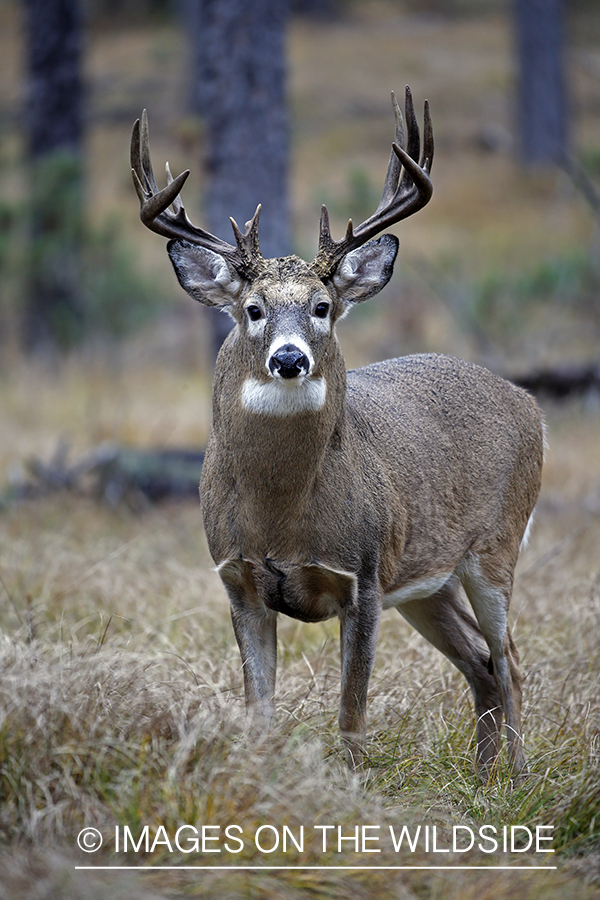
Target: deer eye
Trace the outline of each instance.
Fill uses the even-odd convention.
[[[253,305],[249,305],[246,310],[249,318],[251,321],[255,322],[264,317],[262,311],[259,306]]]
[[[315,306],[314,314],[317,318],[324,319],[326,318],[329,312],[330,307],[329,303],[325,302],[320,302]]]

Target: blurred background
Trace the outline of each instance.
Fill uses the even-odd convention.
[[[361,222],[378,204],[394,129],[390,90],[400,97],[410,83],[420,123],[425,96],[431,103],[436,143],[433,199],[425,210],[395,228],[401,243],[394,279],[381,296],[355,310],[339,327],[348,366],[412,352],[445,352],[471,359],[514,378],[547,368],[597,365],[600,355],[600,7],[588,0],[291,0],[0,0],[0,479],[19,478],[19,461],[31,454],[48,457],[60,440],[77,454],[106,441],[138,446],[204,446],[209,428],[210,384],[214,355],[229,321],[194,304],[177,285],[161,239],[141,226],[128,163],[132,121],[148,108],[154,169],[160,186],[167,158],[174,173],[191,168],[183,199],[191,219],[230,241],[229,214],[243,224],[262,202],[261,246],[266,256],[295,252],[310,260],[316,251],[320,204],[328,203],[337,237],[350,217]]]

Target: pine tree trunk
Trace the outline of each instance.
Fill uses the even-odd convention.
[[[74,343],[81,334],[83,315],[80,300],[80,246],[82,230],[82,94],[81,59],[82,25],[78,0],[25,0],[25,14],[27,57],[27,97],[26,124],[30,170],[30,192],[29,265],[26,306],[23,322],[23,341],[28,350],[50,349]]]
[[[285,90],[285,28],[287,20],[287,4],[278,0],[202,0],[204,14],[198,39],[201,51],[206,54],[202,74],[206,80],[204,105],[209,127],[207,218],[210,229],[222,234],[232,215],[241,226],[252,216],[258,203],[262,203],[263,211],[260,227],[261,249],[266,257],[289,254],[289,217],[287,191],[288,129]]]
[[[514,15],[518,60],[518,123],[521,159],[528,165],[543,164],[559,164],[564,162],[568,148],[568,115],[563,63],[564,43],[564,0],[514,0]]]
[[[258,204],[262,205],[259,234],[261,250],[265,257],[283,256],[290,252],[288,185],[288,118],[286,96],[285,40],[288,17],[288,0],[188,0],[188,21],[193,24],[195,87],[194,97],[199,111],[205,118],[208,133],[205,215],[208,230],[231,241],[230,216],[242,227],[252,216]],[[214,317],[215,345],[219,346],[230,324],[225,316]]]

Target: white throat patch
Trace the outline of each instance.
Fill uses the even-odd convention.
[[[242,405],[246,410],[259,414],[284,417],[307,412],[316,412],[322,409],[325,403],[327,391],[327,386],[324,378],[289,379],[272,379],[265,383],[249,377],[243,384],[241,396]]]

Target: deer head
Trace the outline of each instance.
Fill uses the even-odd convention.
[[[404,117],[393,93],[395,135],[381,201],[375,213],[355,229],[350,220],[344,237],[338,241],[332,239],[327,208],[322,206],[318,251],[310,265],[295,256],[267,260],[261,255],[258,234],[260,205],[242,232],[233,219],[234,246],[191,224],[179,197],[190,170],[173,179],[167,164],[167,186],[159,191],[154,178],[149,153],[147,115],[134,125],[131,149],[133,179],[141,203],[140,216],[143,223],[156,233],[171,238],[167,249],[181,285],[194,299],[227,312],[237,324],[238,336],[246,348],[246,378],[243,397],[248,408],[284,414],[297,408],[318,408],[325,400],[326,386],[322,370],[329,353],[335,323],[355,304],[368,299],[380,291],[390,279],[398,248],[398,238],[388,234],[376,237],[383,230],[421,209],[432,196],[430,176],[434,146],[429,108],[426,102],[423,151],[410,91],[407,86],[405,105],[408,139],[405,145]]]

